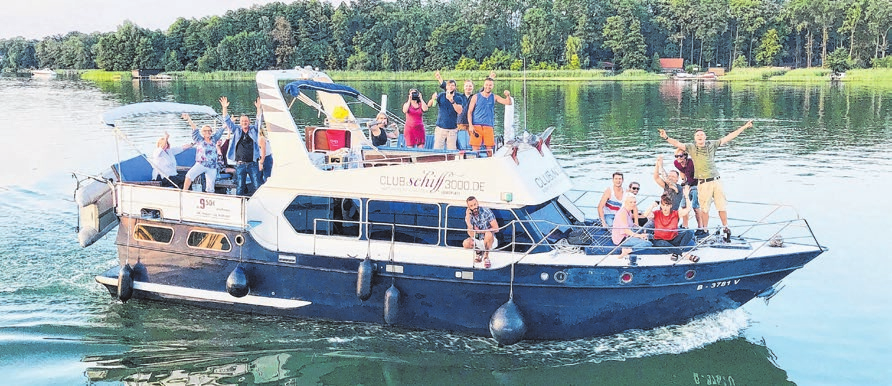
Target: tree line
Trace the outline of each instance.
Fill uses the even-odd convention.
[[[277,3],[230,11],[221,16],[177,20],[164,31],[148,30],[126,20],[115,32],[87,34],[76,32],[33,40],[21,38],[0,39],[0,70],[17,71],[32,68],[127,70],[143,68],[173,71],[257,70],[308,65],[326,69],[384,71],[451,69],[465,70],[516,69],[573,69],[604,68],[608,62],[616,69],[658,69],[658,58],[682,57],[687,65],[736,67],[753,65],[820,66],[835,58],[846,61],[849,67],[892,67],[887,39],[892,23],[892,0],[420,0],[355,0],[335,5],[317,0],[299,0],[289,4]]]

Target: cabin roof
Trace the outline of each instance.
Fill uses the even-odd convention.
[[[665,70],[670,69],[683,69],[684,65],[683,66],[684,58],[660,58],[660,64],[661,68]]]

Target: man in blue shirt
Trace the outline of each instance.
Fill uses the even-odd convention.
[[[463,95],[456,93],[456,84],[455,80],[450,80],[444,83],[446,91],[438,94],[434,93],[428,103],[428,107],[432,107],[435,102],[438,106],[438,114],[434,136],[433,149],[444,149],[455,150],[457,138],[457,121],[458,115],[462,113],[465,100]],[[442,78],[438,70],[436,76],[438,83],[443,84]]]
[[[247,176],[249,172],[255,190],[259,187],[263,180],[260,173],[263,167],[264,157],[259,145],[259,128],[262,124],[262,109],[259,97],[255,102],[256,112],[256,124],[252,126],[247,115],[242,115],[238,126],[231,120],[228,114],[229,103],[227,97],[221,97],[220,101],[222,108],[223,121],[229,128],[233,134],[227,153],[227,159],[235,162],[236,180],[236,195],[247,195]]]

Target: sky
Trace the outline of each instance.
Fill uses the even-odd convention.
[[[227,11],[275,2],[276,0],[153,0],[145,1],[123,0],[38,0],[18,1],[5,1],[2,7],[3,20],[0,24],[0,40],[20,36],[30,39],[41,39],[47,36],[58,34],[63,35],[69,32],[78,31],[86,33],[115,31],[126,19],[141,27],[153,30],[157,29],[164,30],[179,17],[192,18],[214,15],[222,15]],[[277,0],[284,3],[290,3],[290,0]]]

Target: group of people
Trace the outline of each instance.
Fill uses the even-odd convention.
[[[462,94],[457,92],[457,84],[455,80],[444,81],[438,70],[434,75],[443,92],[433,93],[427,102],[423,101],[421,93],[416,89],[410,89],[402,110],[406,117],[404,132],[406,147],[424,147],[426,140],[426,133],[422,115],[435,105],[437,106],[437,116],[434,137],[433,149],[444,149],[453,150],[457,149],[458,131],[468,131],[470,139],[469,143],[473,150],[478,151],[483,145],[491,156],[495,145],[494,128],[495,104],[512,105],[513,101],[508,90],[503,91],[504,97],[493,93],[495,73],[491,72],[484,81],[482,89],[474,94],[474,84],[470,79],[464,82]],[[384,130],[389,126],[386,115],[380,113],[370,128],[370,135],[373,145],[381,146],[387,143],[389,138],[396,138],[399,133]]]
[[[678,258],[683,247],[690,246],[694,237],[708,235],[709,209],[714,202],[722,224],[721,232],[725,241],[730,241],[731,235],[727,218],[727,201],[715,163],[715,155],[717,148],[728,143],[753,124],[749,121],[737,129],[718,140],[707,140],[704,130],[696,130],[692,143],[684,143],[668,136],[665,130],[659,129],[660,136],[675,148],[675,170],[663,173],[663,157],[658,155],[652,179],[664,191],[658,200],[652,204],[640,219],[636,199],[641,185],[633,181],[625,191],[623,187],[624,174],[617,172],[612,175],[612,185],[605,190],[598,204],[598,214],[601,225],[610,228],[612,243],[621,248],[620,258],[624,258],[635,251],[655,247],[673,255],[673,260]],[[688,217],[692,209],[697,223],[696,230],[688,228]],[[696,262],[699,258],[689,253],[688,258]],[[679,219],[682,225],[679,229]]]
[[[188,143],[179,148],[171,149],[168,141],[169,135],[165,132],[164,136],[158,140],[153,156],[153,179],[160,181],[163,187],[180,187],[189,191],[194,180],[202,174],[205,178],[204,190],[209,193],[215,192],[215,183],[219,174],[229,169],[228,160],[234,165],[237,195],[247,195],[249,191],[248,175],[254,191],[261,186],[271,174],[272,164],[272,150],[269,142],[262,132],[262,108],[259,97],[255,102],[256,120],[253,126],[248,115],[242,115],[237,125],[228,112],[229,102],[226,96],[220,98],[223,124],[215,130],[207,124],[199,128],[192,120],[189,114],[183,113],[182,118],[188,122],[192,129],[193,143]],[[177,173],[175,156],[189,147],[195,147],[195,163],[183,177]],[[231,133],[231,137],[226,141],[221,140],[227,128]]]

